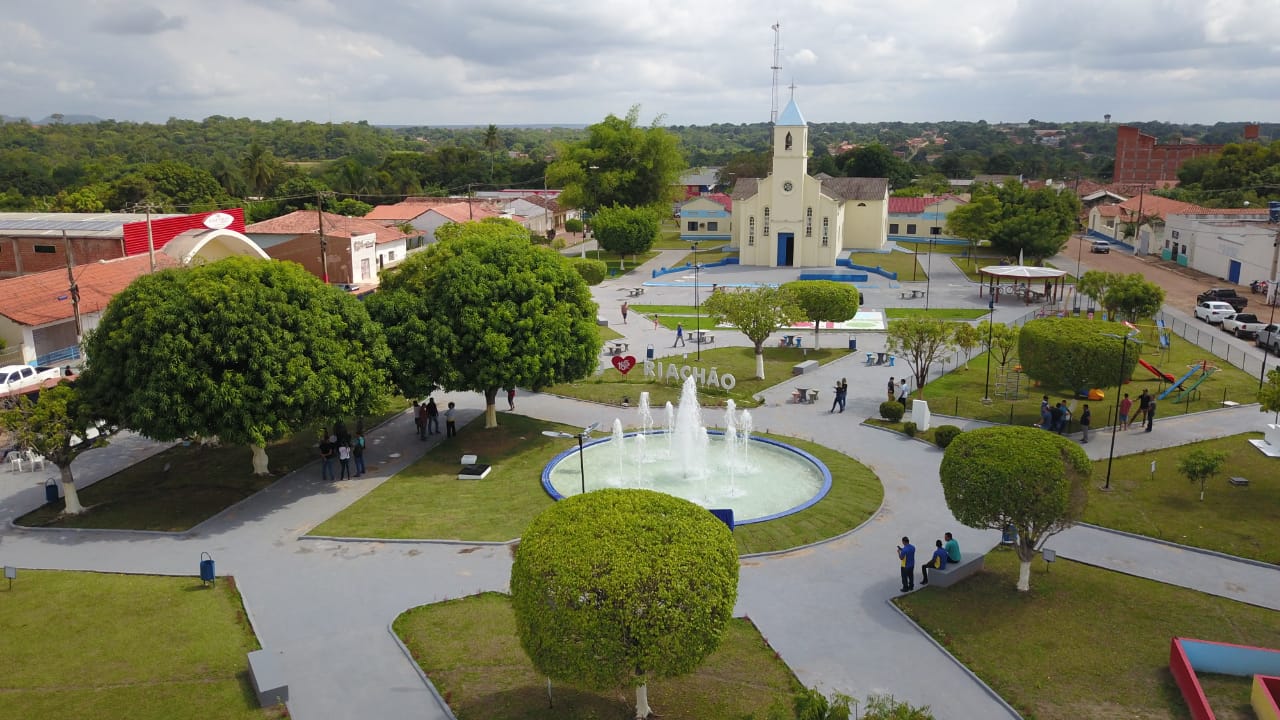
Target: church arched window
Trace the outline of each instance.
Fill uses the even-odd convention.
[[[812,237],[813,223],[813,212],[811,207],[806,208],[805,227],[805,237]]]
[[[793,140],[792,133],[788,132],[785,137],[785,150],[791,150],[793,146]]]
[[[749,216],[748,221],[748,246],[754,246],[755,234],[755,216]]]
[[[766,205],[763,209],[762,232],[762,237],[767,238],[769,237],[770,227],[770,208]]]

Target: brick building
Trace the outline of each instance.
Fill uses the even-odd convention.
[[[1154,186],[1163,181],[1176,180],[1179,167],[1189,159],[1221,152],[1224,146],[1215,144],[1167,144],[1157,143],[1156,137],[1143,133],[1135,127],[1121,125],[1117,129],[1117,140],[1112,180],[1116,183],[1134,184],[1149,187]],[[1258,137],[1258,125],[1250,125],[1245,128],[1244,135],[1246,139]]]

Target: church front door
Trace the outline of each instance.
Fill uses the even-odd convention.
[[[777,266],[792,266],[794,263],[794,233],[778,233],[777,238]]]

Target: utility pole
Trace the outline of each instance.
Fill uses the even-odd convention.
[[[79,310],[79,291],[73,270],[74,262],[72,245],[64,229],[62,233],[64,243],[69,285],[69,292],[72,303],[76,337],[77,355],[80,356],[80,349],[83,339],[83,331],[81,318]]]
[[[151,218],[152,205],[148,202],[143,206],[146,213],[146,222],[148,246],[148,253],[151,273],[156,272],[156,263],[154,241]]]
[[[317,217],[318,217],[322,271],[322,279],[325,284],[329,284],[329,275],[327,267],[327,240],[324,229],[323,204],[324,193],[322,191],[317,193]]]

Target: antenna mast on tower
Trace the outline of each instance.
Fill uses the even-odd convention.
[[[780,61],[780,22],[777,22],[770,27],[775,33],[773,52],[773,61],[771,66],[772,72],[772,94],[770,124],[776,123],[778,113],[779,93],[779,76],[781,68]]]

